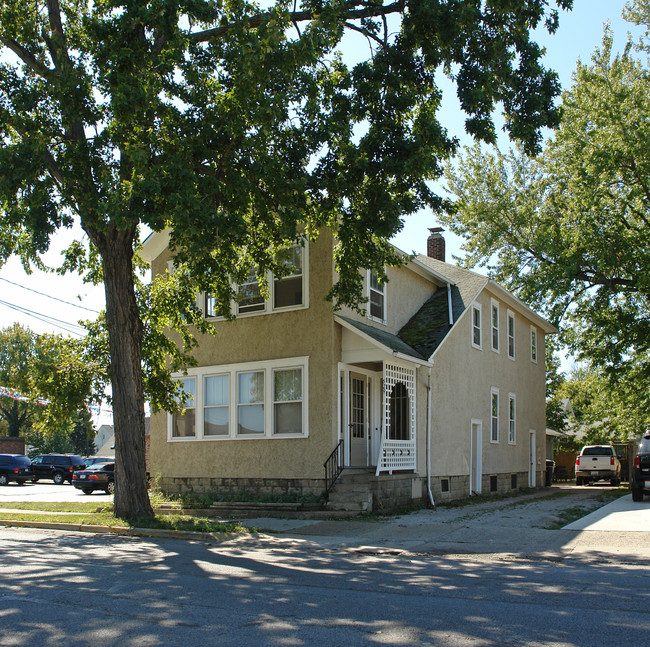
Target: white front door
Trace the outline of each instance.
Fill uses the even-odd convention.
[[[369,410],[370,386],[368,377],[359,373],[349,372],[349,423],[348,428],[349,448],[349,463],[351,467],[365,467],[369,465]]]
[[[471,427],[471,453],[470,494],[481,494],[482,488],[482,421],[478,420],[472,420]]]

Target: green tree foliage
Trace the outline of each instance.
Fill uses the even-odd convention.
[[[94,432],[89,411],[84,409],[77,412],[71,417],[64,420],[55,421],[39,419],[24,433],[26,445],[30,447],[30,455],[49,453],[74,453],[83,457],[94,454],[96,450],[94,442]]]
[[[614,442],[624,442],[641,436],[647,427],[648,423],[644,408],[638,406],[638,394],[629,390],[626,385],[616,385],[594,366],[583,365],[573,369],[562,384],[558,387],[557,397],[569,399],[574,415],[568,421],[566,431],[569,437],[560,441],[559,445],[563,450],[576,451],[586,444],[608,444]],[[575,438],[576,433],[580,433],[580,439]]]
[[[88,403],[103,393],[106,377],[100,363],[89,358],[82,342],[55,335],[37,335],[17,323],[0,331],[0,385],[13,395],[0,395],[0,417],[6,421],[9,436],[27,436],[32,427],[46,431],[68,425]]]
[[[152,514],[145,487],[143,343],[153,370],[165,366],[165,353],[143,335],[163,340],[158,326],[200,325],[197,311],[176,295],[177,310],[160,309],[160,293],[191,295],[198,289],[211,291],[225,308],[232,295],[232,282],[241,282],[251,269],[281,273],[277,252],[298,239],[299,231],[312,238],[325,226],[336,235],[337,282],[330,295],[337,305],[358,303],[362,297],[359,267],[370,267],[383,274],[385,264],[401,262],[386,241],[401,228],[401,218],[426,206],[439,208],[443,201],[431,191],[428,181],[440,176],[440,164],[457,146],[435,116],[442,98],[435,77],[440,70],[455,78],[469,133],[493,142],[492,110],[498,101],[505,109],[507,130],[532,150],[538,145],[540,128],[558,123],[552,100],[559,90],[556,76],[539,65],[541,50],[528,34],[536,27],[557,28],[558,8],[570,8],[573,0],[487,0],[409,0],[369,2],[332,0],[272,1],[261,5],[243,0],[5,0],[0,7],[0,39],[4,56],[0,69],[0,131],[4,144],[0,154],[0,259],[17,252],[28,262],[37,262],[54,232],[78,219],[90,242],[90,258],[79,243],[68,250],[66,268],[89,269],[97,259],[105,288],[117,460],[115,513],[127,517]],[[168,229],[178,277],[142,296],[153,308],[139,310],[133,276],[133,253],[141,224],[157,232]],[[354,52],[366,55],[349,67],[336,52],[346,34],[361,35]],[[150,386],[169,387],[163,372],[154,370]]]
[[[562,402],[563,396],[561,389],[566,380],[565,376],[560,369],[560,361],[558,353],[558,344],[557,337],[548,336],[545,342],[546,384],[546,426],[551,429],[560,432],[566,431],[568,422],[567,415]]]
[[[635,46],[630,42],[622,54],[613,55],[611,31],[606,28],[601,48],[595,52],[589,65],[578,63],[572,88],[563,94],[561,125],[539,156],[529,156],[519,149],[505,153],[483,151],[477,146],[468,150],[448,176],[448,185],[456,203],[442,218],[452,230],[466,238],[467,265],[488,264],[493,275],[526,301],[540,308],[561,327],[564,341],[579,357],[601,368],[632,390],[638,385],[647,390],[650,380],[650,76],[645,55],[650,42],[647,38]],[[636,0],[627,16],[649,26],[649,0]]]
[[[36,351],[36,335],[18,324],[12,326],[0,331],[0,386],[3,390],[0,394],[0,417],[6,423],[7,435],[11,437],[17,437],[24,434],[25,430],[29,428],[41,405],[37,404],[32,396],[32,386],[30,378],[30,368],[33,364]]]

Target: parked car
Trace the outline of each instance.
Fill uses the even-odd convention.
[[[646,432],[639,443],[633,465],[633,473],[630,485],[632,493],[632,499],[636,502],[642,501],[644,494],[650,494],[650,432]]]
[[[46,455],[38,455],[32,458],[33,482],[37,482],[40,479],[51,479],[56,484],[62,484],[66,481],[71,483],[74,471],[85,469],[85,464],[79,455],[67,454],[48,454]]]
[[[609,445],[588,445],[583,447],[581,453],[576,459],[575,467],[576,485],[586,485],[593,481],[603,480],[601,479],[609,480],[612,486],[617,487],[620,483],[621,469],[621,465],[613,446]]]
[[[31,479],[33,475],[30,459],[27,456],[19,454],[0,454],[0,486],[6,486],[11,480],[21,485],[26,481]]]
[[[73,472],[72,481],[73,486],[81,490],[85,494],[90,494],[95,490],[103,490],[108,494],[114,494],[114,474],[115,462],[109,463],[98,463],[80,471]]]
[[[94,456],[96,457],[85,457],[82,459],[85,464],[86,468],[92,465],[100,463],[107,463],[114,462],[114,457],[100,457]]]

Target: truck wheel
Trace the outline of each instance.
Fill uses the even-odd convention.
[[[643,489],[641,488],[632,488],[632,500],[635,502],[639,502],[643,501]]]
[[[576,477],[576,486],[579,486],[583,485],[583,481],[581,477]]]
[[[620,483],[620,479],[618,477],[614,477],[610,479],[610,482],[611,486],[616,487],[618,487]]]
[[[8,485],[8,479],[7,475],[3,474],[1,475],[0,476],[0,486],[4,486]]]
[[[56,472],[53,477],[53,482],[58,485],[60,485],[64,483],[65,479],[63,474],[59,472]]]

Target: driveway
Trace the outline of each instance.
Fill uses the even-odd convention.
[[[643,556],[650,560],[650,546],[645,529],[650,528],[650,497],[642,503],[632,503],[630,494],[611,502],[612,487],[606,486],[578,487],[571,485],[555,485],[549,488],[511,498],[488,500],[456,507],[442,506],[393,517],[326,521],[259,518],[242,520],[243,525],[272,533],[278,539],[294,541],[312,541],[316,544],[334,549],[360,549],[371,553],[404,552],[435,554],[492,554],[499,553],[530,557],[561,557],[570,554],[594,555],[600,558],[613,557],[625,561],[636,560]],[[569,513],[586,515],[582,520],[563,527],[562,521]]]

